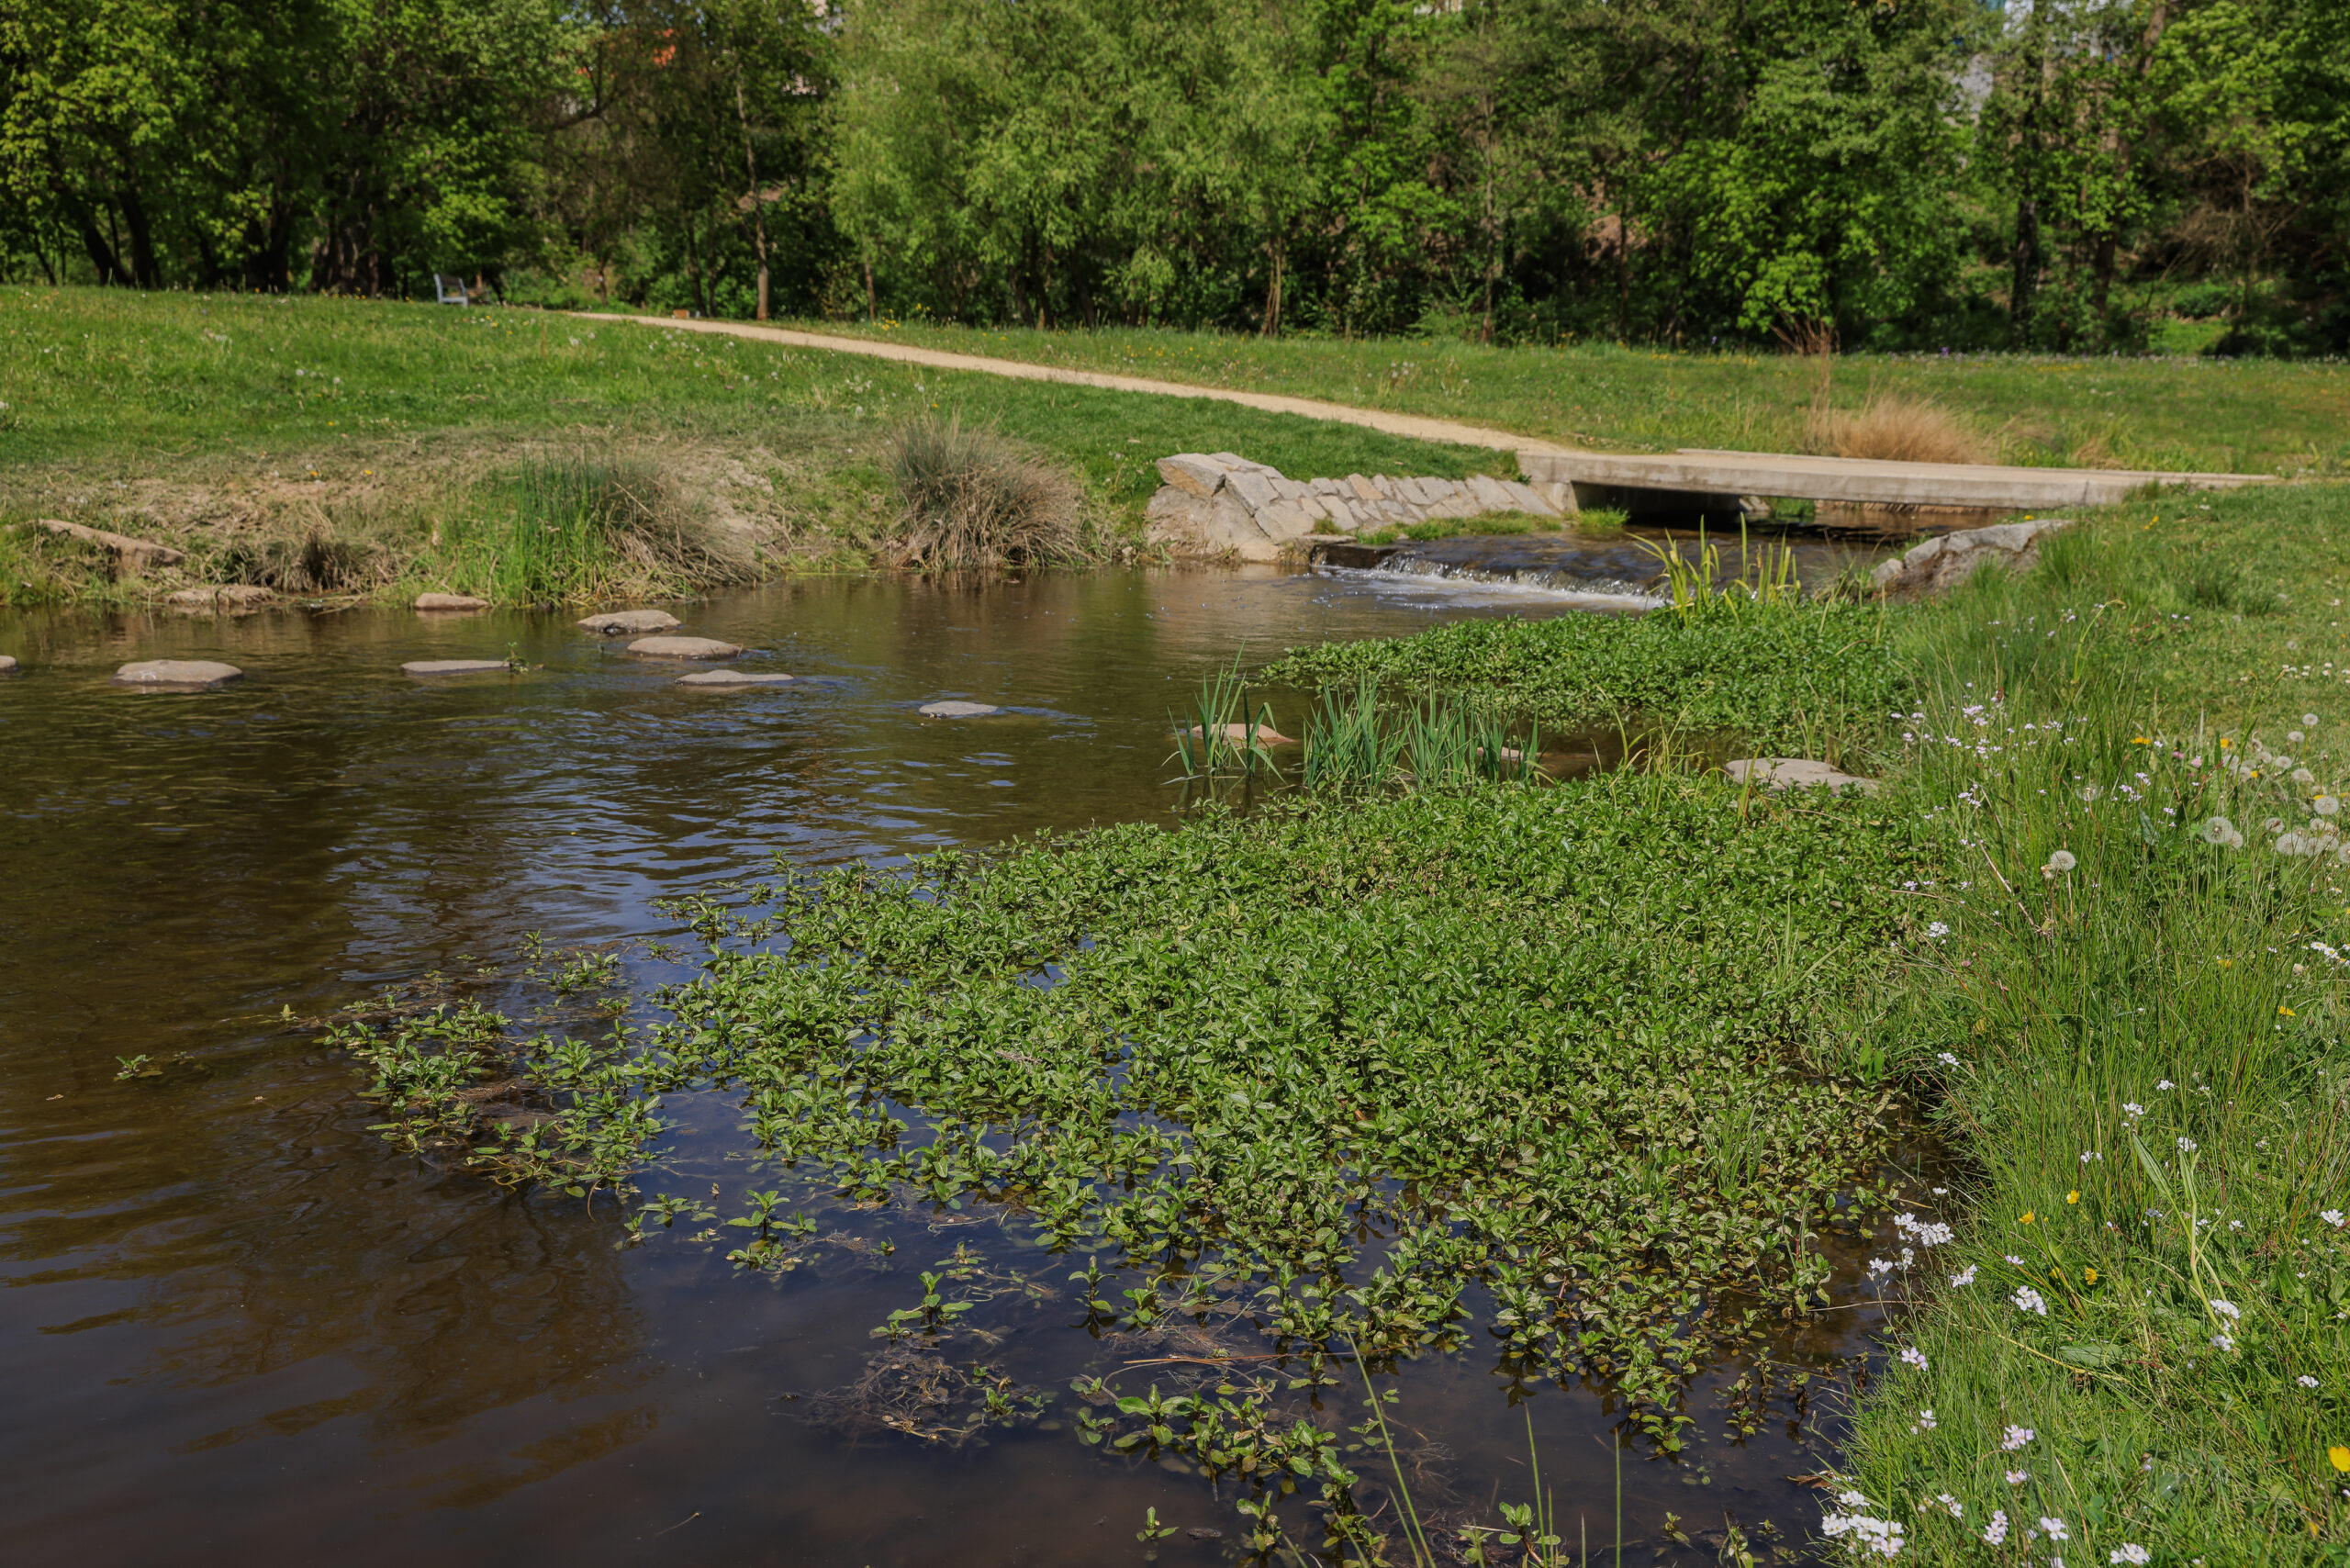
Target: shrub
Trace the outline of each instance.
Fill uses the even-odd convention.
[[[1929,400],[1872,396],[1857,412],[1818,409],[1810,419],[1809,443],[1818,451],[1841,457],[1934,463],[1983,464],[1993,460],[1991,446],[1951,411]]]
[[[885,455],[885,466],[899,488],[904,533],[881,550],[886,564],[901,567],[963,568],[1050,565],[1083,557],[1078,518],[1080,490],[1069,475],[987,427],[964,427],[957,417],[925,417],[910,421],[895,433]]]

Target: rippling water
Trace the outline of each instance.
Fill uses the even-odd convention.
[[[377,988],[508,958],[529,931],[568,944],[673,932],[650,901],[762,872],[772,851],[813,864],[1171,812],[1166,717],[1213,665],[1325,637],[1397,633],[1457,615],[1572,612],[1572,599],[1281,575],[1131,572],[957,588],[888,580],[798,581],[685,611],[688,630],[745,644],[790,686],[699,691],[550,615],[269,614],[238,621],[0,615],[0,644],[28,672],[0,686],[0,1370],[12,1402],[0,1477],[9,1561],[1086,1563],[1138,1560],[1142,1512],[1225,1538],[1178,1536],[1158,1548],[1165,1562],[1225,1561],[1237,1516],[1181,1465],[1110,1459],[1050,1428],[945,1455],[902,1439],[851,1439],[800,1419],[799,1395],[853,1381],[872,1348],[867,1329],[908,1298],[900,1274],[854,1265],[761,1281],[684,1246],[615,1251],[611,1216],[432,1170],[377,1141],[350,1066],[292,1023]],[[1816,1467],[1802,1449],[1767,1433],[1745,1450],[1699,1444],[1682,1465],[1625,1458],[1627,1537],[1651,1541],[1668,1507],[1699,1529],[1729,1509],[1803,1529],[1818,1512],[1783,1474]],[[1438,1358],[1406,1374],[1405,1407],[1440,1447],[1469,1483],[1517,1474],[1524,1433],[1484,1365]],[[1612,1539],[1610,1417],[1594,1393],[1545,1390],[1533,1404],[1561,1513]],[[195,696],[109,689],[117,663],[168,655],[228,658],[250,672],[241,686]],[[511,649],[543,670],[424,683],[399,674],[403,659],[502,655]],[[875,1222],[908,1253],[943,1250],[946,1220],[909,1210]],[[1066,1384],[1066,1360],[1014,1344],[1005,1363],[1024,1379]],[[947,697],[1004,704],[992,720],[926,722],[916,706]],[[162,1075],[118,1083],[117,1058],[145,1053]],[[677,1170],[722,1174],[722,1153],[698,1148]],[[1817,1359],[1841,1348],[1826,1338],[1781,1349]]]

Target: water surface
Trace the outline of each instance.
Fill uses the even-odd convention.
[[[670,1242],[618,1250],[612,1213],[443,1172],[380,1143],[351,1065],[297,1023],[379,988],[509,962],[526,932],[571,945],[676,935],[652,901],[761,874],[774,852],[809,865],[1173,813],[1166,718],[1214,665],[1326,637],[1402,633],[1452,616],[1578,612],[1571,597],[1333,576],[1142,571],[957,587],[880,579],[790,582],[681,610],[688,630],[747,644],[790,686],[699,691],[548,614],[272,613],[242,619],[0,615],[0,644],[28,672],[0,686],[0,1371],[12,1399],[0,1484],[13,1561],[905,1564],[1140,1562],[1144,1508],[1187,1531],[1158,1546],[1165,1562],[1226,1562],[1239,1519],[1197,1474],[1081,1447],[1065,1427],[1019,1431],[953,1451],[807,1420],[810,1396],[855,1382],[876,1348],[867,1329],[909,1299],[907,1272],[966,1238],[1002,1263],[1058,1282],[1069,1270],[990,1215],[892,1209],[868,1221],[898,1259],[848,1253],[778,1281],[738,1278],[715,1252]],[[1737,1368],[1700,1380],[1698,1442],[1680,1464],[1622,1455],[1622,1527],[1640,1559],[1713,1560],[1659,1533],[1670,1509],[1694,1536],[1729,1511],[1798,1532],[1818,1521],[1811,1494],[1782,1477],[1818,1468],[1809,1431],[1725,1445],[1710,1395]],[[1504,1381],[1478,1355],[1418,1362],[1402,1379],[1424,1505],[1491,1517],[1489,1489],[1523,1496],[1524,1432]],[[1531,1400],[1550,1485],[1598,1546],[1616,1530],[1614,1420],[1599,1391],[1539,1388]],[[1050,1304],[1002,1356],[1021,1379],[1052,1388],[1117,1361],[1070,1353],[1073,1313]],[[105,679],[124,660],[170,655],[229,659],[250,672],[242,685],[196,696],[120,690]],[[532,672],[421,683],[397,672],[404,659],[500,656],[512,650]],[[730,1175],[715,1107],[663,1182]],[[1854,1310],[1779,1349],[1823,1365],[1874,1320]],[[926,722],[916,707],[946,697],[1003,704],[992,720]],[[162,1074],[118,1083],[117,1058],[142,1054]],[[631,948],[640,980],[681,973]]]

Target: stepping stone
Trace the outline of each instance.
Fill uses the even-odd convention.
[[[1235,745],[1248,745],[1249,738],[1249,727],[1240,723],[1228,723],[1216,727],[1222,738]],[[1254,732],[1255,741],[1264,745],[1283,745],[1295,744],[1293,739],[1263,725],[1258,725]],[[1195,739],[1203,735],[1200,725],[1189,726],[1187,733]]]
[[[789,674],[747,671],[737,668],[698,672],[678,678],[677,684],[688,687],[714,689],[743,689],[791,682],[794,678]]]
[[[656,610],[633,610],[602,613],[580,620],[577,624],[582,629],[603,635],[658,633],[679,626],[681,622],[668,613]]]
[[[628,645],[627,652],[632,655],[645,657],[688,659],[719,659],[734,657],[745,651],[743,647],[713,639],[686,636],[652,636],[640,638]]]
[[[0,655],[0,676],[13,675],[19,672],[19,663],[14,656]]]
[[[468,595],[435,592],[420,593],[413,602],[412,608],[419,611],[468,611],[490,609],[488,600]]]
[[[404,662],[400,667],[405,675],[422,678],[492,672],[506,673],[510,666],[503,660],[449,659]]]
[[[200,587],[178,590],[168,596],[168,601],[174,609],[201,612],[226,610],[230,611],[249,610],[271,600],[274,597],[270,589],[256,585],[238,584]]]
[[[992,715],[1002,711],[998,706],[962,700],[944,700],[923,705],[918,711],[922,716],[934,718],[970,718]]]
[[[215,689],[242,678],[244,672],[237,666],[218,661],[162,659],[127,663],[118,669],[111,683],[141,689],[196,690]]]
[[[1823,787],[1840,790],[1852,788],[1867,795],[1878,791],[1879,780],[1843,773],[1823,761],[1812,759],[1766,758],[1729,760],[1723,767],[1731,778],[1743,782],[1750,780],[1774,790],[1807,787]]]

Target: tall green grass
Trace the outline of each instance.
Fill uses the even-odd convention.
[[[502,603],[582,603],[623,594],[655,595],[752,577],[750,563],[731,557],[678,511],[657,468],[646,462],[576,456],[529,460],[508,472],[435,528],[433,537],[409,568],[410,576],[434,588],[475,594]]]
[[[2215,596],[2211,555],[2155,534],[2145,507],[2058,539],[2030,577],[1983,579],[1912,627],[1920,697],[1900,727],[1899,807],[1939,824],[1947,871],[1909,892],[1934,924],[1904,953],[1903,980],[1876,1032],[1931,1096],[1934,1117],[1967,1166],[1950,1207],[1965,1216],[1946,1246],[1916,1236],[1900,1292],[1916,1303],[1900,1361],[1861,1414],[1841,1517],[1902,1526],[1912,1557],[1938,1562],[2342,1562],[2350,1551],[2350,1066],[2343,953],[2350,939],[2338,791],[2350,780],[2350,714],[2339,676],[2278,622],[2278,593],[2252,588],[2245,561],[2303,566],[2283,597],[2337,584],[2344,564],[2323,536],[2288,536],[2343,500],[2322,492],[2223,506],[2215,520],[2249,548]]]

